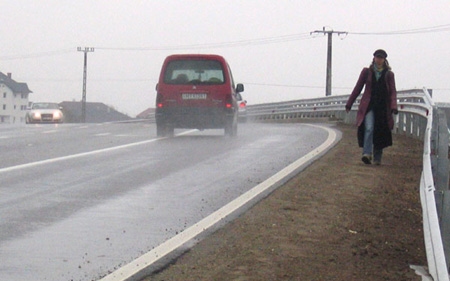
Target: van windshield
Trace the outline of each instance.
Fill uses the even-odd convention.
[[[167,84],[223,84],[225,81],[222,65],[219,61],[211,60],[176,60],[168,63],[164,75],[164,82]]]

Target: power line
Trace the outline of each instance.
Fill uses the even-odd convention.
[[[304,88],[319,89],[323,89],[323,86],[316,86],[300,85],[284,84],[280,84],[262,83],[253,83],[245,82],[244,81],[245,85],[264,86],[275,87],[294,88]]]
[[[196,44],[184,45],[162,46],[146,47],[96,47],[96,49],[106,50],[129,51],[152,51],[171,50],[194,49],[213,48],[236,47],[249,46],[271,44],[311,39],[308,33],[299,33],[301,34],[282,35],[284,36],[270,37],[253,39],[234,41],[227,42],[209,43]]]
[[[140,47],[96,47],[96,49],[122,51],[159,51],[174,50],[197,49],[202,49],[234,47],[250,46],[271,44],[305,40],[311,39],[311,32],[309,33],[302,33],[285,35],[273,37],[269,37],[252,39],[235,41],[226,42],[210,43],[166,46]],[[349,34],[358,35],[400,35],[440,32],[450,31],[450,23],[445,25],[442,25],[422,28],[406,30],[382,32],[334,32],[340,35],[345,35]]]
[[[359,35],[398,35],[419,34],[428,33],[443,32],[450,31],[450,24],[445,24],[447,25],[442,25],[427,27],[414,29],[404,30],[393,31],[381,32],[348,32],[348,34]]]
[[[10,60],[29,59],[43,57],[55,56],[69,53],[73,52],[73,48],[66,48],[68,49],[63,49],[59,50],[42,52],[28,54],[22,55],[1,56],[0,55],[0,60]]]
[[[272,44],[289,42],[313,39],[315,37],[310,37],[311,33],[301,33],[270,37],[259,38],[226,42],[208,43],[182,45],[160,46],[138,47],[96,47],[96,49],[101,50],[126,51],[165,51],[174,50],[197,49],[226,48]],[[429,33],[444,32],[450,31],[450,24],[404,30],[379,32],[347,32],[344,34],[374,36],[397,35],[405,35]],[[0,60],[4,61],[9,60],[29,59],[36,58],[60,55],[73,52],[73,48],[67,48],[58,50],[19,55],[0,56]]]

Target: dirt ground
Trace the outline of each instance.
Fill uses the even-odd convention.
[[[355,126],[336,124],[343,133],[342,140],[328,153],[238,218],[202,241],[163,270],[148,277],[144,281],[195,280],[233,280],[237,281],[270,280],[362,280],[366,281],[393,280],[422,280],[408,265],[426,265],[419,193],[423,146],[423,142],[399,135],[393,135],[394,146],[385,149],[382,166],[366,165],[360,159],[361,150],[357,146]]]

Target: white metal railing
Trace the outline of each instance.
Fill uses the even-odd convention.
[[[438,140],[439,130],[446,132],[441,139],[445,138],[448,153],[448,128],[439,128],[440,123],[433,119],[436,115],[437,108],[430,97],[428,89],[424,88],[401,91],[397,92],[399,114],[394,117],[395,125],[394,132],[405,134],[415,138],[423,139],[424,144],[423,161],[423,167],[420,184],[420,195],[423,214],[423,222],[425,246],[427,258],[429,276],[422,275],[422,280],[449,281],[447,260],[450,254],[450,249],[444,249],[444,244],[450,245],[450,241],[443,240],[440,230],[442,223],[450,224],[450,222],[440,221],[442,215],[438,211],[436,199],[436,189],[435,182],[441,177],[447,178],[443,182],[447,184],[440,188],[443,194],[442,190],[448,191],[448,155],[438,156],[438,150],[444,151],[443,146],[439,147]],[[300,100],[254,105],[248,105],[247,110],[247,116],[249,120],[257,121],[302,118],[314,118],[327,117],[340,119],[347,123],[353,123],[356,118],[356,112],[360,99],[355,102],[351,111],[347,114],[345,110],[345,105],[349,96],[333,96],[322,98]],[[438,172],[436,161],[438,157],[446,162],[447,169]],[[439,210],[449,210],[450,201],[448,205],[440,206]],[[448,200],[442,200],[444,205]]]
[[[348,99],[348,95],[343,95],[341,96],[333,96],[321,98],[297,100],[291,101],[253,105],[249,105],[247,108],[247,115],[250,120],[285,119],[296,118],[330,117],[337,114],[342,116],[345,111],[345,105]],[[429,112],[431,99],[425,97],[425,89],[421,90],[411,90],[399,91],[397,95],[400,111],[418,114],[426,118]],[[358,98],[353,106],[353,111],[356,115],[356,110],[361,98]]]

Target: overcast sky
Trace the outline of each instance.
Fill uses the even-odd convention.
[[[238,0],[217,1],[185,0],[144,1],[86,0],[17,0],[2,2],[0,10],[1,19],[0,32],[0,72],[11,73],[14,80],[27,83],[32,92],[30,101],[80,101],[82,97],[83,52],[77,52],[77,47],[93,47],[96,51],[88,53],[87,102],[103,102],[133,117],[155,103],[155,88],[162,62],[166,56],[175,53],[213,53],[223,55],[231,66],[235,81],[245,83],[244,98],[251,104],[320,97],[325,96],[327,36],[309,33],[321,29],[348,32],[347,36],[333,34],[332,95],[349,94],[355,83],[362,68],[370,64],[374,49],[382,48],[387,51],[389,61],[395,74],[398,90],[427,87],[434,90],[434,101],[450,102],[450,2],[446,0],[389,0],[367,1],[353,0],[315,1],[295,0]]]

